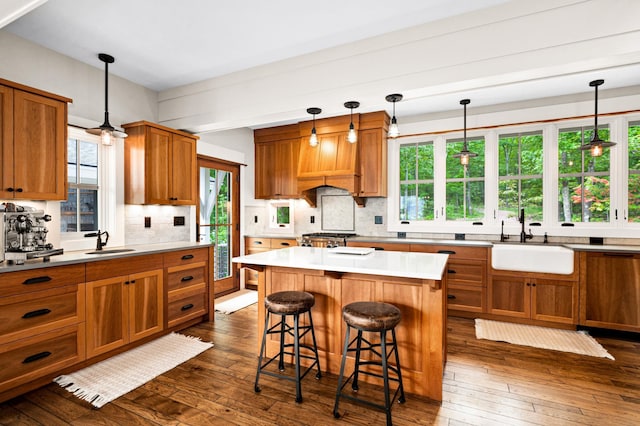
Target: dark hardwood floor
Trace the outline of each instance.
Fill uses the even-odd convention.
[[[383,413],[343,401],[340,406],[343,417],[337,421],[331,416],[337,377],[328,374],[318,381],[310,374],[303,382],[303,404],[295,404],[293,384],[265,376],[261,379],[262,393],[254,394],[253,387],[256,363],[256,325],[257,309],[255,305],[230,315],[216,314],[216,323],[202,323],[183,332],[214,342],[215,347],[98,410],[53,384],[0,404],[0,424],[7,425],[194,425],[217,424],[260,425],[384,425]],[[640,343],[636,341],[599,337],[598,339],[614,357],[615,361],[524,347],[476,339],[472,319],[449,318],[448,361],[445,369],[443,402],[439,404],[409,394],[405,405],[396,404],[393,409],[394,425],[533,425],[640,425]]]

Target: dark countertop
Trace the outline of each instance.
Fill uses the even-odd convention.
[[[434,245],[470,246],[471,247],[491,247],[492,243],[489,241],[461,240],[439,239],[408,238],[386,237],[374,237],[358,236],[349,238],[347,242],[367,242],[390,243],[417,244]]]
[[[133,249],[133,251],[100,254],[96,255],[87,254],[95,249],[90,249],[78,251],[66,252],[64,254],[50,257],[50,261],[45,262],[41,259],[32,259],[28,260],[22,265],[9,265],[6,260],[0,264],[0,273],[11,272],[26,270],[59,266],[73,264],[92,262],[117,258],[123,258],[156,253],[162,253],[193,248],[208,247],[213,245],[209,243],[189,242],[173,242],[169,243],[134,245],[115,247],[105,247],[104,251],[123,249]]]

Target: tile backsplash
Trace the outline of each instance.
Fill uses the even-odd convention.
[[[195,219],[195,207],[187,206],[161,206],[125,205],[125,245],[161,243],[179,241],[192,241],[192,226]],[[183,216],[185,219],[185,224],[180,226],[174,226],[174,216]],[[151,222],[151,226],[145,229],[145,217],[149,217]]]

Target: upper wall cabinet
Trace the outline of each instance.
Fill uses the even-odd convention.
[[[297,173],[300,145],[298,124],[255,130],[254,133],[256,170],[255,175],[255,199],[284,199],[299,198],[297,187]]]
[[[125,140],[125,204],[191,205],[196,205],[197,172],[196,149],[197,136],[156,124],[144,121],[122,125],[129,136]]]
[[[66,167],[67,127],[67,104],[71,99],[0,79],[0,164],[2,168],[0,172],[0,199],[59,200],[66,200],[67,171]]]
[[[369,113],[360,115],[359,125],[358,152],[359,156],[360,178],[360,197],[387,197],[387,137],[390,118],[385,111],[379,112]]]

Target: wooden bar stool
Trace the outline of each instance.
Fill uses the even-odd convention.
[[[404,403],[405,399],[395,333],[395,326],[400,322],[401,316],[400,310],[392,304],[377,302],[355,302],[344,306],[343,311],[343,318],[347,326],[341,365],[333,413],[335,418],[341,417],[338,411],[340,397],[363,403],[369,406],[385,411],[387,425],[392,425],[391,416],[391,407],[397,396],[399,403]],[[383,378],[384,394],[384,405],[343,393],[345,386],[352,380],[352,391],[357,392],[359,388],[358,379],[361,374]],[[355,352],[355,365],[354,372],[344,381],[344,374],[346,359],[349,352]],[[363,332],[373,332],[378,334],[380,343],[372,343],[363,336]],[[398,386],[394,394],[390,397],[389,381],[397,382]],[[374,357],[370,360],[361,360],[362,352],[374,354],[379,360]],[[363,366],[375,366],[380,367],[380,374],[377,368],[372,371],[361,370]],[[357,336],[350,341],[350,328],[357,330]],[[395,353],[395,366],[388,364],[389,358]],[[391,331],[391,342],[387,341],[387,331]],[[389,377],[389,371],[393,372],[396,377]]]
[[[254,388],[255,392],[260,392],[259,381],[260,373],[296,382],[296,402],[302,402],[301,387],[301,381],[313,367],[317,367],[316,379],[321,379],[320,366],[311,312],[311,307],[316,303],[313,295],[307,292],[295,291],[281,291],[266,296],[264,300],[266,310],[265,323]],[[285,371],[284,355],[294,355],[295,377],[264,370],[270,364],[277,359],[279,372]],[[278,353],[263,364],[266,349],[267,335],[278,334],[280,341],[280,348]],[[313,363],[301,375],[300,358],[313,359]],[[308,313],[309,325],[299,325],[300,314]],[[304,336],[311,331],[312,345],[306,345],[301,343]],[[280,321],[269,328],[271,314],[280,316]],[[293,343],[285,343],[286,335],[293,336]],[[287,316],[293,316],[293,326],[287,323]],[[301,348],[310,351],[313,355],[300,353]],[[289,350],[293,346],[293,353]]]

